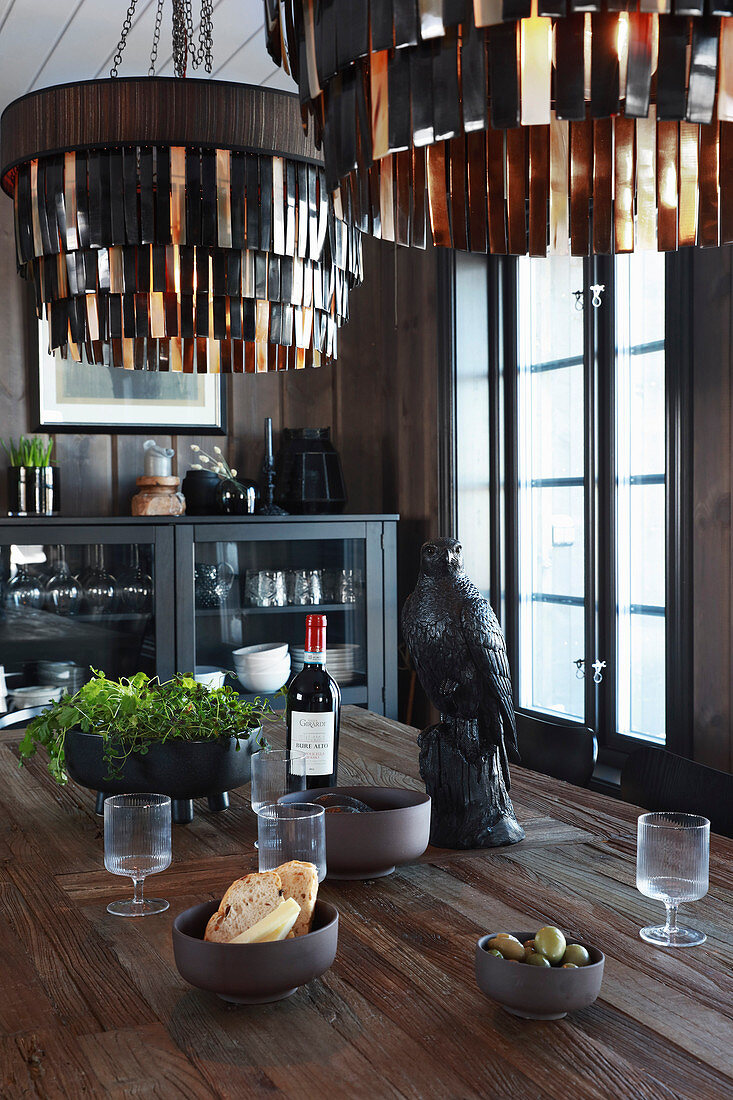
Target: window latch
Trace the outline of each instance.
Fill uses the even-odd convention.
[[[605,284],[594,284],[589,287],[592,295],[592,305],[594,308],[598,308],[602,305],[601,296],[605,289]]]
[[[576,667],[576,678],[583,679],[585,675],[585,662],[583,658],[578,658],[573,662]]]
[[[593,662],[592,666],[594,673],[593,679],[595,684],[600,684],[603,679],[603,674],[602,670],[606,668],[607,662],[597,659]]]

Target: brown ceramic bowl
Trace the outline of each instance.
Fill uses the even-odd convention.
[[[601,989],[605,957],[602,952],[586,943],[581,944],[589,951],[591,963],[584,967],[566,970],[559,967],[540,967],[506,960],[489,954],[488,942],[498,933],[493,932],[478,940],[475,958],[475,970],[478,986],[485,994],[513,1015],[528,1019],[551,1020],[563,1018],[567,1013],[586,1007],[595,1001]],[[536,930],[529,932],[511,932],[522,943],[534,937]],[[567,942],[582,942],[569,937]]]
[[[317,788],[284,796],[279,800],[285,802],[311,802],[323,794],[339,794],[359,799],[373,809],[373,813],[325,813],[327,875],[328,879],[361,880],[383,877],[392,873],[396,866],[416,860],[427,848],[430,834],[431,800],[427,794],[400,788],[358,786]]]
[[[218,908],[219,901],[208,902],[185,910],[175,918],[172,933],[175,962],[181,976],[193,986],[216,994],[225,1001],[242,1004],[258,1004],[281,1000],[295,993],[298,987],[323,974],[332,964],[336,954],[338,934],[338,912],[332,904],[318,900],[315,907],[313,929],[308,935],[271,943],[249,944],[233,944],[208,942],[203,939],[208,920]]]

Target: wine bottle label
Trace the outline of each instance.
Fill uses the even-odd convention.
[[[290,715],[291,723],[290,749],[304,752],[306,759],[306,775],[328,776],[333,772],[333,758],[335,727],[335,715],[331,713],[305,712],[292,711]]]

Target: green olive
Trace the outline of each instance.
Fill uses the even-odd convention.
[[[524,959],[524,948],[520,942],[514,937],[508,934],[498,934],[489,941],[489,949],[495,949],[499,951],[504,958],[518,961]]]
[[[492,949],[488,951],[489,954],[496,957],[503,957],[500,951],[496,949]]]
[[[534,952],[527,955],[526,962],[530,965],[545,967],[550,967],[551,965],[548,958],[544,955],[538,952]]]
[[[563,959],[566,948],[566,940],[559,928],[552,926],[547,926],[540,929],[535,936],[535,950],[547,957],[551,964],[558,964]]]
[[[563,957],[563,964],[574,964],[579,967],[585,966],[590,964],[590,956],[586,948],[579,944],[568,944]]]
[[[565,969],[574,968],[579,968],[577,964],[573,963],[563,963],[561,967]]]

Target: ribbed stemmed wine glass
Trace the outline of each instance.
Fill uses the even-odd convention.
[[[640,929],[640,935],[645,941],[658,946],[683,947],[699,945],[707,940],[704,932],[677,926],[677,911],[680,903],[701,899],[708,891],[710,821],[701,816],[670,812],[656,812],[640,815],[638,820],[637,855],[637,889],[646,896],[664,901],[666,909],[666,921],[664,926],[651,926]]]
[[[172,856],[171,817],[171,798],[164,795],[143,793],[114,795],[107,798],[104,804],[104,838],[105,866],[110,873],[132,877],[134,886],[134,895],[132,899],[112,902],[106,907],[111,914],[123,916],[143,916],[168,910],[169,902],[160,898],[148,899],[143,897],[144,879],[149,875],[163,871],[170,865]]]

